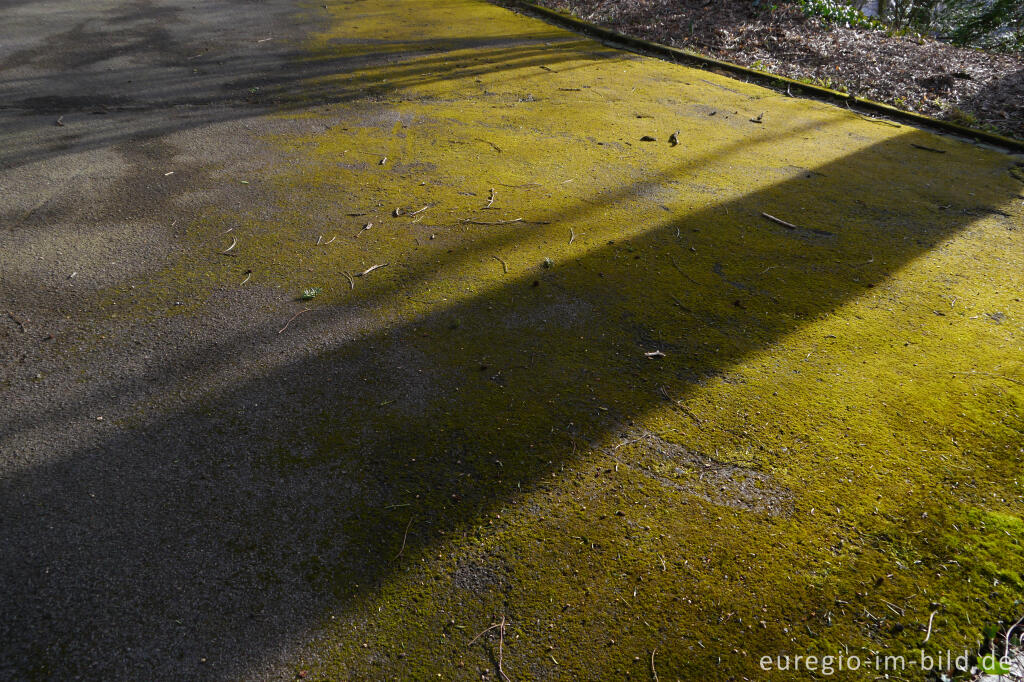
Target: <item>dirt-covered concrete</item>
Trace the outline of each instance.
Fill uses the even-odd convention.
[[[0,676],[34,679],[481,679],[534,679],[756,679],[761,655],[918,650],[975,648],[986,624],[1020,614],[1022,540],[1022,172],[1017,157],[606,47],[484,2],[385,2],[11,3],[4,5],[0,105],[2,285],[0,443]]]

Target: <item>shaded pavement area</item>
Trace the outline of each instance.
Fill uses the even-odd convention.
[[[645,679],[757,679],[762,655],[976,650],[983,626],[1019,616],[1024,376],[1021,363],[1024,184],[1019,157],[607,47],[484,2],[118,2],[4,3],[0,60],[0,267],[4,305],[0,339],[0,676],[33,679]]]

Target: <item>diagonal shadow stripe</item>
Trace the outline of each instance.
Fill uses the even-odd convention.
[[[336,611],[389,579],[397,516],[385,507],[407,501],[406,490],[421,491],[415,507],[424,529],[408,535],[406,553],[415,554],[556,470],[573,456],[564,435],[567,430],[581,443],[598,441],[662,403],[662,388],[683,397],[699,378],[714,375],[866,291],[968,224],[969,217],[938,213],[925,222],[914,208],[876,209],[869,217],[844,219],[824,235],[749,220],[767,205],[792,216],[809,195],[836,215],[857,216],[875,190],[873,175],[882,171],[927,202],[927,181],[883,143],[815,170],[821,175],[810,191],[804,178],[783,182],[712,209],[674,216],[652,230],[590,250],[571,262],[508,282],[438,312],[337,342],[260,375],[204,394],[182,409],[145,417],[139,425],[4,479],[1,497],[4,673],[25,674],[40,662],[55,676],[192,676],[226,679],[253,672],[245,665],[201,671],[190,652],[213,649],[236,661],[252,661],[301,640],[328,603]],[[296,331],[344,329],[349,320],[341,307],[296,323]],[[677,233],[702,256],[673,266],[667,254],[683,252]],[[662,348],[669,356],[654,364],[642,352]],[[835,181],[862,178],[861,187]],[[993,195],[1012,190],[1004,181]]]

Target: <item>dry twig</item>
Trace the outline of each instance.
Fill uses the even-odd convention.
[[[789,229],[799,229],[798,226],[788,222],[766,213],[762,211],[761,215],[765,218],[769,220],[785,227]]]
[[[278,332],[279,334],[286,330],[293,320],[303,313],[311,311],[312,309],[307,307],[293,315],[286,323]]]
[[[499,630],[499,653],[498,666],[499,672],[506,682],[510,682],[509,678],[503,669],[503,642],[505,627],[505,617],[503,612],[502,617],[501,626]]]
[[[482,225],[497,225],[520,222],[524,222],[524,218],[516,218],[518,219],[496,221],[492,222],[481,221],[477,221],[470,219],[464,219],[460,222],[467,224]]]
[[[506,261],[505,261],[496,255],[491,256],[501,264],[503,268],[503,271],[506,275],[508,272],[508,267]]]
[[[929,640],[931,635],[933,622],[934,618],[938,612],[937,610],[932,612],[929,618],[926,635],[922,643],[927,643]]]
[[[389,263],[384,263],[375,265],[374,265],[359,273],[356,273],[355,277],[362,277],[376,270],[387,266]]]
[[[501,623],[494,623],[479,633],[474,637],[470,641],[467,645],[467,647],[471,646],[481,637],[488,632],[496,628],[500,627]]]
[[[490,141],[482,138],[475,138],[476,140],[484,143],[489,145],[499,153],[502,153],[503,150],[497,145]]]
[[[402,546],[399,553],[396,555],[395,560],[401,557],[406,547],[408,532],[414,517],[410,517],[409,521],[407,524],[403,538]]]
[[[494,623],[474,637],[467,646],[471,646],[486,633],[495,629],[499,629],[499,645],[498,668],[499,673],[506,682],[510,682],[510,679],[503,669],[503,645],[506,622],[505,616],[503,612],[500,623]]]

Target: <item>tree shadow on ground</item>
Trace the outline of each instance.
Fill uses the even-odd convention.
[[[609,240],[570,259],[433,309],[414,320],[353,333],[352,310],[380,306],[405,283],[399,274],[348,305],[320,308],[291,322],[288,333],[318,339],[301,353],[278,356],[278,324],[266,324],[215,350],[250,369],[241,379],[205,392],[194,388],[180,406],[146,414],[101,440],[10,476],[0,484],[3,675],[230,679],[251,674],[259,663],[300,642],[327,611],[342,612],[389,580],[399,555],[415,557],[572,462],[578,448],[598,447],[636,418],[683,397],[710,377],[727,375],[732,365],[865,292],[970,223],[972,212],[938,209],[947,200],[908,152],[909,142],[931,139],[913,132],[816,168],[795,169],[791,177],[728,203],[673,216],[635,236]],[[205,362],[215,361],[197,342],[138,383],[171,388],[184,377],[201,386]],[[5,431],[57,428],[57,414],[35,415],[17,408]],[[598,209],[652,200],[633,188],[590,200]],[[1009,183],[995,178],[976,208],[998,209],[1009,196]],[[974,169],[952,164],[938,171],[950,183],[978,183]],[[693,179],[693,169],[643,178],[650,189]],[[527,225],[504,226],[496,239],[511,243],[536,238]],[[793,229],[763,219],[763,211],[802,218]],[[785,513],[784,508],[750,501],[749,513]],[[729,506],[714,490],[694,489],[694,494]],[[489,258],[493,241],[471,246]],[[879,176],[888,178],[888,195],[879,196]]]
[[[305,49],[293,47],[308,31],[314,31],[324,18],[307,14],[295,21],[290,3],[278,2],[267,14],[285,15],[285,20],[249,26],[255,21],[233,2],[219,2],[199,13],[175,6],[141,10],[133,5],[96,17],[88,16],[68,28],[65,21],[53,27],[44,44],[26,46],[0,55],[0,166],[8,169],[65,154],[139,142],[183,130],[290,109],[385,97],[403,87],[508,70],[508,83],[524,70],[571,60],[597,60],[617,56],[591,43],[537,22],[518,33],[415,40],[338,39]],[[254,41],[250,31],[276,29],[287,34]],[[376,70],[387,67],[386,83]]]
[[[1024,68],[1014,74],[998,79],[987,85],[976,95],[968,101],[958,103],[958,108],[972,113],[976,120],[958,121],[972,127],[981,127],[997,125],[1019,139],[1024,139]]]

